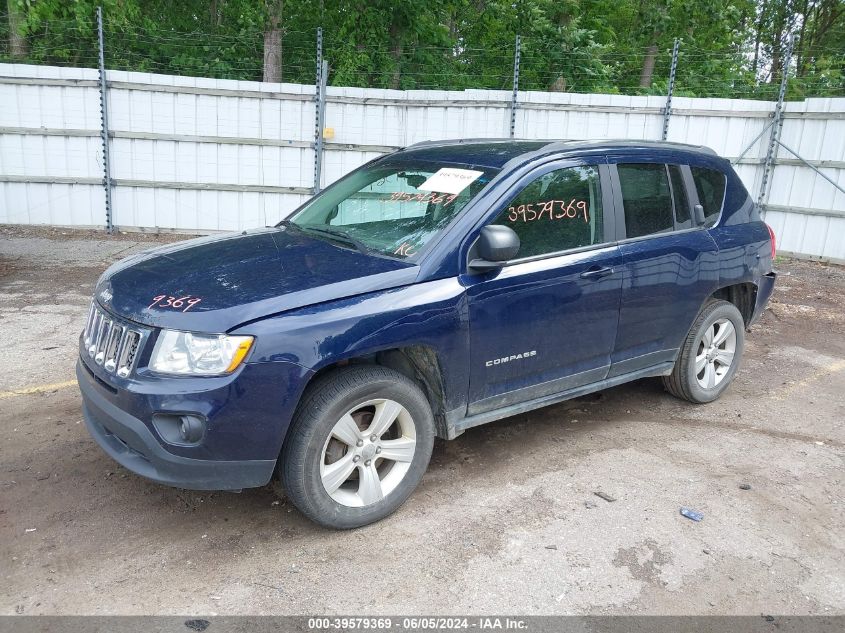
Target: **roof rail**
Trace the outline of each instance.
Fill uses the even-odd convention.
[[[596,139],[592,140],[578,140],[552,141],[553,146],[548,149],[558,149],[584,147],[601,147],[605,146],[614,147],[652,147],[657,149],[662,148],[673,148],[699,152],[715,156],[719,156],[714,150],[706,146],[669,141],[642,139]]]
[[[517,142],[530,141],[542,141],[545,139],[515,139],[506,137],[476,138],[446,139],[422,141],[403,147],[402,149],[429,147],[443,145],[470,144],[475,143]]]
[[[423,141],[406,146],[399,149],[415,149],[429,147],[483,143],[508,143],[531,142],[544,142],[548,144],[546,149],[573,149],[579,147],[599,147],[603,146],[630,147],[674,148],[695,151],[711,155],[719,156],[714,150],[705,146],[669,141],[663,141],[643,139],[515,139],[507,138],[467,138],[465,139],[446,139]]]

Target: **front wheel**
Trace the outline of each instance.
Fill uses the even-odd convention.
[[[730,302],[715,300],[706,305],[697,318],[687,335],[671,375],[663,378],[664,384],[668,391],[677,397],[696,403],[706,403],[717,399],[732,381],[740,363],[744,347],[744,320],[738,309]]]
[[[339,529],[355,528],[380,520],[395,511],[415,489],[427,467],[433,447],[434,423],[430,406],[424,394],[414,382],[402,374],[381,366],[354,366],[332,372],[309,387],[297,412],[282,452],[280,472],[285,490],[294,505],[308,517],[324,526]]]

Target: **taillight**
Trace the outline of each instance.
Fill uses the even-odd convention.
[[[774,232],[772,228],[767,223],[766,226],[770,235],[771,247],[771,256],[773,262],[776,256],[776,240]]]

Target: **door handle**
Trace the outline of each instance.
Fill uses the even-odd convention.
[[[611,267],[599,267],[597,268],[592,268],[588,270],[581,273],[580,277],[586,279],[598,279],[610,275],[614,273],[614,269]]]

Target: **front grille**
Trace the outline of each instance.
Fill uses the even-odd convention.
[[[103,366],[106,371],[123,378],[127,377],[131,372],[138,355],[142,337],[141,331],[116,320],[102,310],[94,300],[91,306],[83,337],[84,344],[88,354],[97,364]]]

